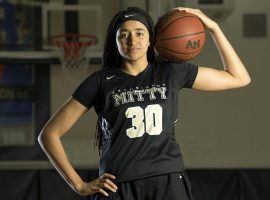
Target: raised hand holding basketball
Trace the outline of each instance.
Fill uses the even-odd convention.
[[[216,22],[211,19],[206,15],[199,9],[188,8],[184,7],[177,7],[172,10],[176,10],[185,11],[191,13],[195,15],[201,20],[205,27],[205,28],[210,30],[211,31],[215,28],[216,24]]]
[[[201,10],[197,9],[182,7],[178,7],[173,9],[174,10],[184,11],[193,14],[197,16],[203,24],[205,29],[210,30],[211,35],[213,39],[220,54],[223,65],[224,70],[211,69],[211,67],[200,67],[195,81],[193,85],[194,89],[206,91],[214,91],[223,90],[242,87],[250,83],[250,77],[244,65],[222,31],[217,23],[204,14]]]

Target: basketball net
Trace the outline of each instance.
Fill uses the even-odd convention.
[[[90,57],[87,57],[86,53],[87,47],[89,47],[97,44],[97,39],[94,35],[72,34],[65,34],[63,35],[58,35],[51,37],[51,41],[57,52],[60,59],[61,64],[62,74],[65,82],[75,84],[82,81],[86,77],[88,70],[89,63]]]

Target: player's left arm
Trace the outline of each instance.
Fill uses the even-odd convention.
[[[212,37],[218,49],[222,59],[223,65],[224,70],[219,70],[207,67],[199,67],[197,76],[194,83],[192,87],[194,89],[208,91],[224,90],[229,89],[241,87],[248,85],[250,83],[251,79],[244,65],[231,45],[221,30],[218,24],[214,21],[209,18],[203,13],[199,9],[184,8],[180,7],[175,9],[184,10],[194,14],[198,16],[204,24],[205,28],[209,30]]]

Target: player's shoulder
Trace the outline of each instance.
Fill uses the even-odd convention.
[[[165,72],[163,73],[168,73],[172,72],[172,74],[175,70],[175,69],[179,67],[179,65],[183,65],[180,63],[175,63],[170,61],[164,60],[158,60],[160,61],[156,62],[156,65],[155,65],[158,71]]]
[[[100,76],[103,79],[108,81],[109,80],[113,79],[113,78],[118,76],[119,74],[119,69],[118,69],[114,67],[105,67],[99,70]]]
[[[171,70],[178,70],[181,69],[179,70],[183,69],[182,70],[186,68],[193,67],[193,66],[195,67],[196,65],[189,62],[183,61],[185,62],[175,62],[164,60],[157,62],[159,63],[159,67],[168,70],[166,71]]]
[[[95,76],[101,79],[104,77],[107,77],[113,74],[114,74],[114,70],[111,68],[101,68],[97,70],[96,70],[90,74],[89,74],[88,78],[94,76]]]
[[[101,84],[112,83],[117,83],[123,79],[122,74],[119,69],[120,68],[112,67],[104,67],[102,68],[97,71],[96,72],[100,81]]]
[[[171,67],[180,66],[184,66],[188,64],[190,64],[190,63],[185,61],[183,62],[176,62],[164,60],[160,61],[159,61],[162,66]]]

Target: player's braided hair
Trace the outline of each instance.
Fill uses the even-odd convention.
[[[137,7],[128,7],[128,8],[119,12],[114,16],[109,25],[107,31],[104,47],[103,59],[103,63],[102,68],[108,68],[115,67],[120,68],[122,62],[122,58],[119,52],[118,51],[116,41],[116,36],[117,28],[119,25],[119,19],[123,17],[125,15],[127,15],[131,13],[136,13],[140,14],[145,17],[145,19],[149,24],[149,30],[148,28],[149,34],[150,46],[148,47],[147,56],[147,60],[150,62],[155,62],[154,41],[154,23],[152,19],[149,14],[145,11]],[[98,122],[96,127],[95,140],[95,146],[97,146],[98,144],[99,154],[100,154],[102,143],[101,139],[102,131],[99,122]]]

